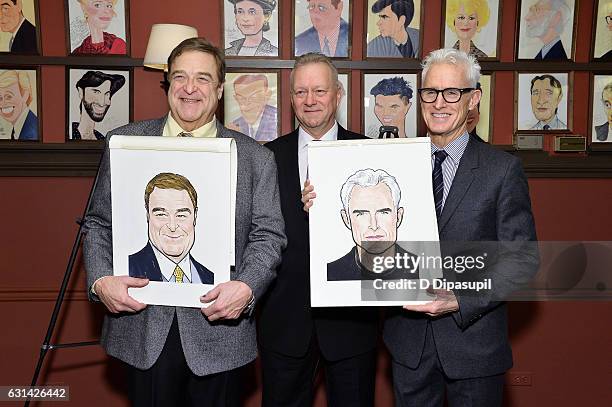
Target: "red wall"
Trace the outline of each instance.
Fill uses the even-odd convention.
[[[0,342],[0,385],[25,385],[30,381],[77,228],[74,220],[81,216],[92,180],[88,178],[0,177],[0,210],[4,232],[0,236],[1,253],[0,308],[3,326]],[[612,399],[612,324],[612,302],[550,302],[546,303],[514,303],[510,305],[510,327],[515,363],[512,371],[532,374],[532,386],[507,386],[507,406],[541,406],[608,405]],[[538,234],[540,240],[610,240],[612,220],[605,209],[612,200],[612,179],[530,179],[530,186]],[[53,351],[47,359],[41,382],[70,385],[72,405],[127,406],[121,370],[97,347]],[[216,43],[220,40],[220,1],[182,0],[170,8],[165,0],[130,1],[132,56],[143,57],[151,24],[162,22],[195,25],[200,33]],[[103,308],[87,303],[84,292],[84,274],[80,261],[53,341],[67,342],[98,339]],[[65,72],[62,66],[44,66],[42,70],[43,142],[64,142],[65,125],[65,95]],[[163,92],[159,87],[160,73],[137,68],[134,77],[134,116],[136,120],[161,116],[167,109]],[[64,21],[64,0],[40,0],[43,55],[65,56]],[[501,144],[511,144],[513,124],[507,113],[514,107],[514,74],[500,71],[497,75],[495,91],[494,142]],[[435,49],[440,45],[441,0],[426,0],[423,51]],[[502,14],[502,62],[512,62],[517,2],[504,0]],[[377,406],[392,406],[388,355],[381,349],[377,382]],[[363,52],[362,33],[365,1],[354,0],[353,5],[353,59],[361,59]],[[577,43],[590,43],[593,0],[580,0],[578,15],[582,29],[578,31]],[[573,110],[575,132],[586,134],[588,110],[587,104],[576,103]],[[588,73],[579,72],[574,75],[574,100],[588,100]],[[259,405],[259,378],[254,377],[250,385],[248,406]],[[290,32],[292,15],[288,1],[284,0],[282,32]],[[358,103],[353,103],[351,128],[358,131],[362,116]],[[283,109],[283,132],[290,131],[292,121],[290,109]],[[282,74],[281,96],[287,104],[288,74],[286,69]],[[578,47],[577,62],[588,62],[588,47]],[[290,43],[284,40],[281,59],[290,59]],[[355,71],[352,78],[353,93],[360,87],[359,72]],[[317,406],[325,405],[321,386],[317,395]]]

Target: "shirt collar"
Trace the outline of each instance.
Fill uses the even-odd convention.
[[[558,36],[557,36],[550,42],[544,45],[541,50],[542,54],[542,58],[544,58],[548,52],[552,49],[555,44],[560,41],[560,37]]]
[[[316,140],[309,134],[300,126],[298,136],[298,151],[303,148],[307,146],[311,141]],[[329,141],[333,141],[337,140],[338,130],[338,124],[336,121],[333,126],[318,140]]]
[[[188,282],[192,282],[191,268],[190,265],[190,254],[186,255],[178,264],[169,259],[163,254],[151,243],[150,243],[155,255],[162,274],[166,281],[172,281],[174,274],[175,267],[178,265],[182,270],[184,274],[183,278],[186,278]]]
[[[213,118],[210,122],[190,132],[194,137],[213,138],[217,137],[216,118],[214,115]],[[164,128],[163,133],[163,137],[176,137],[180,132],[185,132],[172,116],[169,112],[167,118]]]
[[[431,151],[432,157],[436,151],[444,150],[448,155],[451,159],[455,165],[458,165],[461,158],[466,148],[469,141],[469,135],[466,131],[463,134],[448,144],[444,148],[440,148],[433,143],[430,143],[431,147]]]

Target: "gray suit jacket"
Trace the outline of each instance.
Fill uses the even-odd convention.
[[[394,41],[391,37],[385,37],[378,35],[367,44],[367,57],[392,57],[401,58],[403,57]],[[419,57],[420,49],[420,37],[419,30],[409,27],[405,27],[413,48],[413,53],[412,57],[417,58]]]
[[[498,260],[485,271],[493,280],[494,287],[498,285],[507,288],[524,283],[537,271],[539,263],[537,250],[531,245],[522,243],[536,240],[536,236],[529,195],[527,180],[523,172],[520,160],[485,143],[471,138],[462,157],[438,223],[440,241],[454,242],[473,241],[488,241],[515,242],[513,246],[521,245],[521,251],[501,252]],[[512,366],[512,356],[507,334],[506,305],[487,296],[463,296],[458,293],[459,311],[432,319],[425,315],[398,309],[391,310],[384,328],[384,340],[395,361],[412,368],[418,367],[423,350],[428,319],[430,320],[439,359],[445,373],[451,379],[482,377],[503,373]]]
[[[598,126],[595,126],[596,135],[596,139],[599,141],[606,141],[608,138],[608,126],[609,128],[608,122]]]
[[[158,358],[162,350],[173,319],[176,314],[185,357],[190,369],[197,375],[202,376],[236,368],[253,360],[256,356],[256,332],[253,318],[243,317],[236,321],[209,323],[199,309],[150,305],[139,313],[106,314],[102,330],[101,341],[108,354],[140,369],[150,368]],[[231,273],[231,279],[243,281],[251,287],[256,299],[260,299],[275,275],[275,269],[280,261],[281,252],[286,244],[283,219],[280,208],[276,164],[272,153],[253,140],[239,133],[229,130],[217,123],[218,137],[235,138],[238,155],[238,173],[236,197],[236,229],[235,233],[236,267]],[[101,164],[90,208],[85,218],[84,259],[87,272],[88,291],[98,278],[113,274],[112,253],[111,196],[109,154],[108,143]],[[166,118],[138,122],[118,128],[110,132],[108,138],[115,134],[161,136]],[[90,295],[91,300],[99,300]]]

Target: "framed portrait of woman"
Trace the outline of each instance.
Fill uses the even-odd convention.
[[[422,9],[420,0],[368,0],[367,4],[366,19],[367,32],[365,38],[366,58],[420,58],[422,37],[421,24]]]
[[[567,72],[547,73],[518,73],[515,81],[517,88],[515,103],[516,130],[534,133],[567,133],[571,128],[570,102],[572,98],[570,94],[572,75]]]
[[[21,54],[27,54],[36,55],[40,54],[39,23],[38,0],[0,0],[0,53]]]
[[[522,0],[518,2],[519,28],[517,32],[517,59],[522,60],[554,61],[572,60],[574,48],[576,11],[576,0]]]
[[[591,139],[593,143],[612,143],[612,75],[605,75],[593,75],[592,97],[591,134]]]
[[[225,57],[278,57],[280,45],[279,27],[280,5],[280,0],[221,0],[223,13],[222,38],[224,38]]]
[[[595,18],[596,20],[593,26],[593,36],[592,59],[599,60],[608,61],[612,60],[612,0],[598,0],[597,5]]]
[[[67,114],[67,140],[104,140],[108,131],[129,123],[132,119],[132,69],[107,69],[101,70],[92,66],[91,68],[67,68],[66,90],[68,105],[66,110]]]
[[[501,0],[445,0],[445,16],[443,32],[444,44],[445,48],[453,48],[461,50],[474,56],[479,60],[497,60],[499,53],[499,12]]]
[[[40,141],[40,96],[38,81],[39,69],[22,67],[3,67],[0,71],[0,98],[1,102],[0,117],[0,140],[27,141]]]
[[[417,123],[418,89],[416,73],[387,73],[372,73],[364,74],[362,79],[363,87],[363,129],[366,136],[372,138],[379,138],[382,126],[394,127],[398,129],[397,137],[417,137]]]
[[[128,0],[66,0],[68,36],[68,49],[70,55],[129,55],[129,35]]]
[[[228,128],[242,133],[260,142],[267,142],[277,138],[280,130],[280,111],[278,98],[279,80],[279,71],[274,71],[227,72],[224,87],[224,125]]]
[[[293,28],[294,48],[293,56],[299,56],[311,52],[321,53],[332,58],[349,58],[351,54],[350,29],[351,22],[350,17],[351,0],[319,0],[315,1],[301,0],[294,0],[294,23]]]

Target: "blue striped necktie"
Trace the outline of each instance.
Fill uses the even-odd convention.
[[[443,182],[442,164],[448,155],[444,150],[439,150],[434,153],[435,159],[433,171],[432,175],[433,187],[434,200],[435,204],[436,214],[438,218],[441,216],[443,199],[444,181]]]

